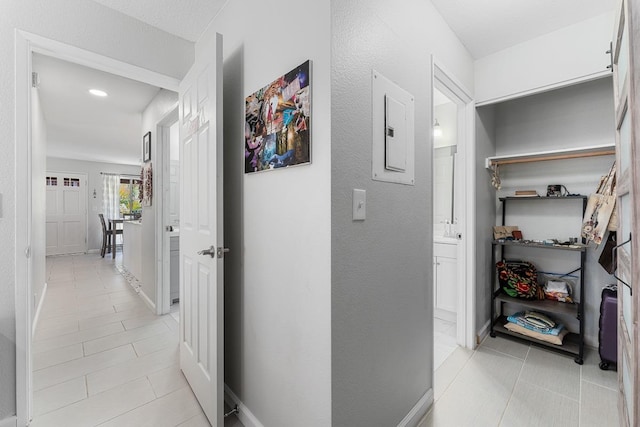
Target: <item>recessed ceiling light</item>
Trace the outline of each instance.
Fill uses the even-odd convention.
[[[105,97],[109,95],[104,91],[97,89],[90,89],[89,92],[94,95],[100,97]]]

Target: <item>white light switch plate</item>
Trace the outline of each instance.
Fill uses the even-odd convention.
[[[366,219],[366,190],[360,189],[353,189],[353,220],[362,221]]]

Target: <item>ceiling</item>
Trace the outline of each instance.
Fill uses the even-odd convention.
[[[142,125],[141,114],[160,89],[149,85],[40,54],[33,54],[33,70],[38,73],[40,80],[38,92],[47,128],[47,156],[101,162],[139,165],[141,156]],[[88,90],[94,88],[108,92],[108,96],[101,98],[90,94]]]
[[[93,0],[96,2],[177,36],[193,42],[197,40],[220,10],[226,4],[228,0],[190,0],[186,1],[166,0]]]
[[[473,57],[477,59],[561,28],[613,10],[619,0],[430,0],[469,51]]]

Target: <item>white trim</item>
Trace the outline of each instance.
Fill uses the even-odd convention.
[[[169,189],[169,168],[170,164],[169,127],[179,120],[178,103],[177,103],[156,124],[156,144],[155,151],[156,155],[155,164],[160,166],[155,169],[154,183],[158,185],[154,190],[154,194],[160,195],[156,199],[156,224],[155,241],[156,261],[156,306],[158,315],[170,313],[170,236],[164,227],[169,224],[169,205],[168,201]]]
[[[257,418],[237,396],[233,392],[225,382],[224,389],[224,398],[228,405],[232,408],[236,405],[238,405],[238,412],[237,416],[241,423],[246,427],[265,427]]]
[[[490,324],[490,320],[488,320],[478,332],[476,338],[478,346],[484,339],[485,339],[489,332]]]
[[[30,298],[32,287],[31,263],[25,254],[31,243],[30,221],[32,217],[31,210],[32,199],[31,186],[32,181],[31,158],[31,43],[17,30],[15,36],[16,55],[15,106],[15,198],[15,275],[16,347],[16,422],[21,425],[28,425],[31,413],[31,308]]]
[[[17,417],[15,416],[11,416],[0,421],[0,427],[17,427]]]
[[[101,253],[101,249],[88,249],[86,253],[89,254],[94,254]]]
[[[476,171],[475,160],[476,155],[475,142],[475,105],[470,91],[448,71],[436,57],[432,55],[432,74],[431,85],[433,98],[433,89],[436,85],[455,101],[458,106],[460,120],[458,124],[459,135],[464,135],[459,144],[461,148],[460,152],[462,167],[455,168],[462,180],[457,182],[457,186],[463,186],[462,193],[455,199],[458,205],[464,205],[463,209],[457,213],[463,228],[459,231],[462,236],[457,246],[457,262],[464,268],[458,268],[457,291],[457,343],[471,349],[475,349],[475,318],[476,314],[475,275],[475,232],[476,228],[475,213],[475,175]],[[435,119],[434,107],[432,108],[431,124]]]
[[[31,135],[31,60],[33,52],[37,52],[163,88],[178,91],[180,80],[171,77],[40,36],[16,29],[14,34],[15,38],[15,208],[15,285],[16,345],[16,414],[17,424],[21,426],[28,425],[31,413],[32,392],[31,387],[31,352],[32,306],[30,297],[32,291],[31,262],[25,255],[31,241],[30,224],[32,220],[31,201],[32,170],[30,157],[32,144]],[[24,286],[16,286],[17,282]]]
[[[154,302],[148,297],[142,289],[143,288],[138,288],[137,291],[147,305],[151,308],[154,313],[156,312],[156,306]]]
[[[46,282],[45,281],[40,299],[38,303],[35,315],[33,320],[32,331],[32,337],[33,335],[34,337],[37,326],[42,307],[44,302],[48,287],[48,283]]]
[[[527,90],[493,98],[477,102],[476,105],[477,107],[489,105],[533,95],[535,95],[562,88],[611,76],[612,72],[608,70],[604,70],[602,71],[563,81]]]
[[[434,392],[432,388],[424,394],[416,404],[405,417],[398,425],[398,427],[418,426],[420,422],[428,412],[429,408],[433,405],[434,401]]]
[[[98,54],[93,52],[69,45],[21,30],[17,30],[25,39],[30,41],[33,47],[32,51],[88,67],[159,87],[177,92],[179,87],[180,80],[169,76]]]

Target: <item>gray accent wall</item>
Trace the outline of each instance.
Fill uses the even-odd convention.
[[[332,426],[397,426],[433,385],[432,217],[431,90],[431,53],[435,54],[468,88],[472,89],[473,65],[471,58],[429,2],[409,1],[331,1],[332,47],[331,90],[332,132],[331,174],[332,392]],[[410,186],[371,180],[372,144],[372,68],[415,96],[415,185]],[[367,219],[363,222],[352,221],[352,192],[353,188],[366,189]]]
[[[485,167],[485,158],[495,155],[495,106],[489,106],[476,108],[476,196],[475,200],[476,206],[476,328],[481,332],[486,325],[490,317],[490,301],[489,297],[491,274],[491,252],[492,228],[495,224],[496,218],[496,192],[490,183],[491,175]]]

